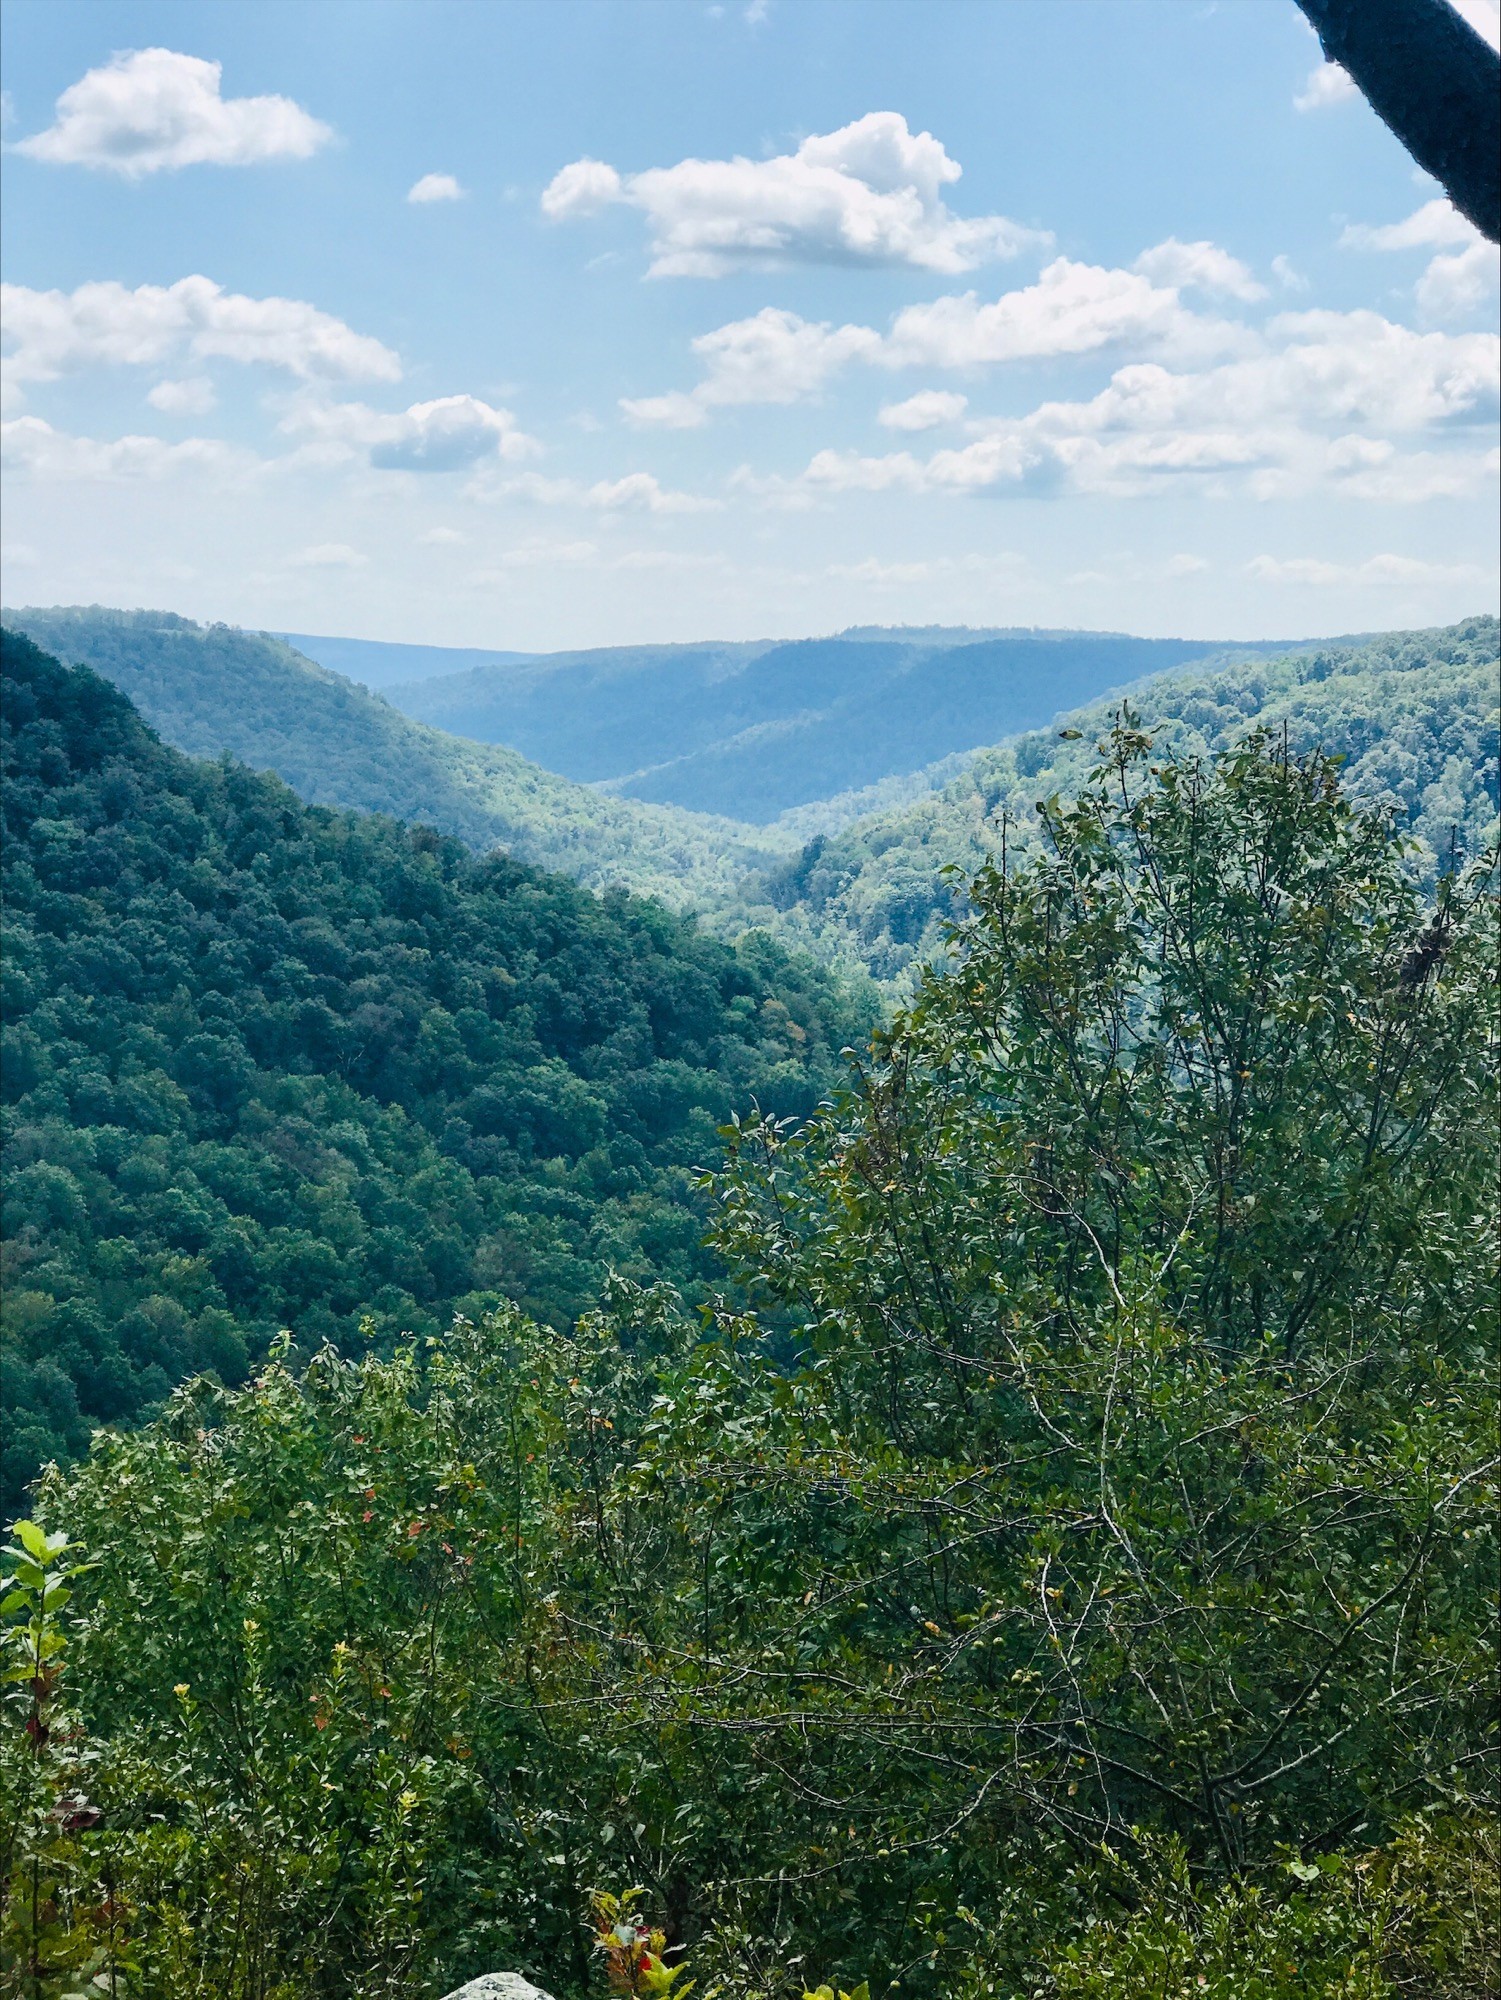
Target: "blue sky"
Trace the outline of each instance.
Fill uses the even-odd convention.
[[[1448,620],[1496,602],[1496,262],[1320,52],[1287,0],[318,0],[154,4],[8,0],[5,7],[6,601],[148,604],[238,623],[416,641],[526,648],[822,632],[860,621],[1070,625],[1210,637],[1295,636]],[[1495,39],[1493,0],[1463,0],[1466,14]]]

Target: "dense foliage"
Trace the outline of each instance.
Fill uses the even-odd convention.
[[[1394,807],[1420,844],[1419,863],[1429,872],[1448,859],[1452,841],[1460,859],[1475,856],[1495,837],[1498,800],[1498,627],[1495,618],[1477,618],[1443,630],[1389,635],[1354,646],[1329,644],[1275,659],[1208,662],[1162,675],[1131,694],[1132,703],[1160,744],[1185,757],[1223,751],[1256,725],[1283,731],[1294,751],[1322,750],[1343,757],[1345,782],[1352,795]],[[827,956],[866,966],[885,981],[908,975],[940,949],[944,926],[960,905],[942,871],[953,867],[967,880],[997,851],[1001,819],[1026,852],[1035,837],[1034,801],[1052,794],[1071,796],[1084,781],[1117,704],[1103,702],[1058,720],[1057,727],[985,751],[934,794],[807,843],[799,856],[774,871],[759,893],[749,882],[739,892],[740,911],[778,924],[782,936],[807,941]]]
[[[6,1252],[3,1361],[10,1502],[51,1454],[81,1451],[93,1423],[132,1418],[202,1368],[237,1382],[276,1329],[347,1344],[367,1314],[381,1333],[436,1330],[459,1305],[476,1312],[506,1296],[560,1325],[590,1304],[608,1267],[700,1290],[712,1271],[690,1170],[714,1156],[716,1124],[754,1099],[804,1114],[837,1074],[837,1052],[864,1024],[821,974],[761,939],[728,949],[656,906],[575,886],[392,821],[304,807],[280,782],[228,761],[195,764],[160,744],[114,687],[4,635]]]
[[[171,613],[76,607],[6,612],[6,623],[67,663],[85,664],[120,687],[168,743],[192,756],[215,757],[226,750],[254,769],[275,771],[305,802],[386,814],[432,826],[483,852],[499,844],[524,862],[564,872],[594,888],[618,886],[680,906],[729,894],[748,866],[766,858],[750,829],[662,807],[609,798],[527,761],[514,750],[468,741],[410,720],[384,699],[303,657],[272,636],[222,625],[202,626]]]
[[[743,1122],[713,1183],[720,1244],[752,1295],[687,1316],[670,1289],[623,1283],[569,1336],[504,1309],[384,1360],[278,1354],[244,1391],[190,1385],[154,1427],[99,1439],[86,1466],[46,1483],[17,1568],[17,1724],[4,1737],[11,1960],[88,1958],[126,1994],[431,1995],[484,1968],[517,1965],[569,2000],[602,1990],[584,1914],[633,1885],[709,2000],[893,1990],[1012,2000],[1480,2000],[1497,1973],[1497,1856],[1487,1817],[1494,1746],[1496,986],[1490,885],[1480,873],[1420,888],[1388,819],[1352,808],[1329,761],[1260,737],[1210,767],[1161,759],[1126,729],[1075,805],[1051,807],[1033,860],[981,873],[952,970],[927,980],[844,1095],[799,1128]],[[93,1564],[48,1622],[45,1579],[77,1565],[66,1532]]]

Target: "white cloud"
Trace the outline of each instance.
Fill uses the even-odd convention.
[[[1271,260],[1272,272],[1284,289],[1296,292],[1309,290],[1308,282],[1285,254],[1279,254]]]
[[[1439,254],[1432,259],[1415,287],[1416,302],[1426,319],[1440,321],[1465,317],[1480,307],[1501,287],[1501,246],[1479,240],[1456,254]]]
[[[539,448],[534,440],[519,430],[511,413],[468,395],[455,395],[413,405],[395,420],[395,432],[371,445],[371,463],[378,468],[417,471],[443,471],[457,469],[493,453],[508,462],[530,456]]]
[[[348,544],[335,542],[317,544],[306,547],[291,559],[294,567],[358,569],[368,566],[368,557]]]
[[[0,549],[0,566],[7,568],[29,568],[39,566],[41,559],[39,551],[32,545],[24,542],[5,543]]]
[[[639,512],[655,514],[686,514],[721,510],[723,503],[717,499],[663,487],[655,474],[639,471],[589,484],[566,477],[551,478],[532,472],[496,479],[488,468],[481,468],[465,490],[467,496],[478,501],[500,501],[517,498],[545,506],[580,507],[608,514]]]
[[[467,544],[468,538],[460,531],[448,526],[439,525],[425,530],[416,537],[419,546],[461,546]]]
[[[1254,336],[1238,325],[1193,313],[1181,303],[1176,286],[1157,286],[1141,273],[1077,264],[1061,257],[1047,266],[1036,282],[983,304],[975,293],[948,295],[900,311],[886,337],[869,327],[808,322],[786,309],[770,308],[695,338],[691,347],[707,370],[695,389],[646,398],[622,398],[623,411],[632,423],[682,429],[699,427],[712,407],[735,404],[787,404],[815,394],[852,359],[890,367],[932,367],[968,371],[1002,363],[1090,353],[1114,345],[1135,345],[1168,354],[1198,355],[1254,346]],[[1214,245],[1173,246],[1193,256]]]
[[[409,190],[406,199],[408,203],[420,205],[433,203],[459,201],[465,197],[466,191],[454,176],[440,173],[430,173],[421,177]]]
[[[636,471],[613,481],[600,481],[586,489],[582,496],[584,504],[611,512],[624,510],[657,513],[691,513],[716,508],[719,503],[695,495],[663,488],[654,474]]]
[[[195,274],[166,287],[143,285],[132,290],[114,281],[85,283],[69,293],[10,285],[0,286],[0,308],[7,340],[13,344],[7,366],[17,381],[47,381],[92,365],[156,365],[181,352],[199,361],[217,358],[282,368],[303,379],[398,381],[402,371],[397,355],[375,338],[357,333],[340,320],[300,300],[227,293],[209,278]]]
[[[620,176],[614,168],[603,162],[586,156],[560,169],[543,192],[540,202],[543,213],[553,220],[563,220],[592,215],[611,203],[627,199]]]
[[[331,402],[318,395],[301,396],[289,404],[279,426],[284,433],[308,437],[337,457],[361,450],[376,469],[415,472],[444,472],[464,469],[486,459],[514,463],[538,454],[540,443],[519,429],[512,412],[462,393],[416,404],[403,411],[386,413],[359,402]]]
[[[1282,559],[1262,554],[1246,565],[1246,574],[1259,581],[1324,586],[1359,584],[1404,584],[1461,581],[1477,578],[1481,573],[1471,564],[1442,564],[1418,560],[1391,553],[1381,553],[1356,564],[1340,563],[1314,558],[1301,557]]]
[[[1478,230],[1445,198],[1439,197],[1427,202],[1411,215],[1397,223],[1376,226],[1361,224],[1348,225],[1341,234],[1339,247],[1379,251],[1399,251],[1417,248],[1447,248],[1470,245],[1481,240]]]
[[[620,399],[620,407],[629,422],[640,428],[692,429],[701,427],[709,421],[705,400],[697,395],[679,391],[673,391],[654,397]]]
[[[968,407],[968,398],[950,391],[929,390],[916,393],[904,400],[882,406],[877,419],[884,427],[905,432],[919,432],[958,422]]]
[[[1314,111],[1357,98],[1360,94],[1353,80],[1341,66],[1325,61],[1309,73],[1302,88],[1293,98],[1294,108],[1301,112]]]
[[[1120,498],[1190,479],[1214,495],[1239,491],[1263,500],[1326,488],[1353,499],[1404,503],[1477,492],[1494,458],[1467,441],[1495,411],[1501,345],[1492,334],[1418,334],[1371,313],[1312,312],[1275,317],[1260,352],[1203,369],[1175,371],[1157,362],[1134,362],[1117,370],[1106,388],[1089,400],[1045,402],[1023,417],[986,421],[973,442],[920,459],[906,451],[871,457],[852,452],[818,451],[796,481],[739,482],[781,506],[840,491],[940,493],[1043,493],[1064,488]],[[1398,450],[1391,437],[1419,438],[1434,433],[1445,449]]]
[[[1266,288],[1255,279],[1247,265],[1211,241],[1203,240],[1187,243],[1172,237],[1140,254],[1132,268],[1157,284],[1183,289],[1188,287],[1254,302],[1266,295]]]
[[[38,480],[115,482],[133,480],[159,480],[185,473],[242,473],[259,463],[253,456],[211,438],[189,438],[172,445],[152,436],[130,435],[114,440],[99,440],[60,432],[36,416],[23,416],[0,425],[0,447],[9,466]]]
[[[18,143],[15,150],[36,160],[105,169],[133,179],[158,171],[198,164],[245,165],[277,158],[307,158],[333,136],[330,129],[288,98],[274,95],[225,99],[221,93],[222,64],[158,47],[119,53],[65,90],[56,102],[56,121],[50,129]]]
[[[830,134],[809,136],[795,152],[759,161],[686,159],[671,167],[624,175],[602,161],[584,158],[563,168],[542,194],[542,210],[554,221],[586,215],[616,202],[644,211],[652,231],[650,275],[716,277],[747,263],[790,262],[903,265],[955,274],[1052,239],[995,214],[966,220],[951,213],[940,192],[959,178],[962,170],[930,132],[912,133],[898,112],[874,112]]]
[[[692,393],[674,392],[656,398],[622,399],[621,408],[632,423],[682,429],[699,426],[710,407],[755,404],[791,404],[814,394],[853,357],[875,358],[881,346],[880,335],[868,327],[808,322],[790,311],[769,307],[749,318],[727,324],[692,340],[692,350],[708,371]]]
[[[212,383],[207,376],[194,376],[186,378],[161,380],[149,390],[146,399],[152,407],[169,414],[202,415],[209,413],[216,407],[217,397]]]
[[[1128,342],[1178,350],[1236,343],[1242,338],[1240,329],[1195,315],[1181,304],[1175,286],[1157,286],[1141,273],[1091,266],[1060,257],[1048,265],[1035,283],[983,304],[973,292],[907,307],[898,314],[879,356],[888,365],[967,369],[997,363],[1084,354]]]
[[[1501,282],[1501,250],[1491,243],[1444,197],[1432,198],[1404,220],[1388,225],[1349,224],[1340,236],[1341,247],[1387,252],[1437,250],[1415,286],[1415,299],[1424,318],[1435,322],[1464,317],[1484,304]]]

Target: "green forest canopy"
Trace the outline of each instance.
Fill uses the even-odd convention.
[[[93,1423],[135,1419],[186,1376],[207,1368],[237,1382],[277,1328],[349,1344],[366,1314],[383,1336],[438,1328],[506,1297],[560,1326],[593,1302],[608,1268],[700,1291],[713,1271],[690,1171],[716,1156],[716,1126],[754,1100],[803,1116],[840,1075],[838,1050],[868,1029],[872,1013],[765,937],[719,944],[659,906],[614,893],[601,898],[495,852],[483,858],[429,830],[302,805],[281,781],[228,760],[195,763],[163,745],[111,683],[3,635],[6,1272],[3,1347],[7,1504],[50,1456],[81,1452]]]
[[[168,743],[194,757],[216,757],[225,749],[254,769],[275,771],[305,802],[382,813],[427,824],[484,852],[499,844],[524,862],[566,873],[592,888],[621,887],[680,906],[729,896],[747,867],[763,863],[777,851],[752,829],[663,806],[610,798],[529,762],[515,751],[467,740],[411,720],[378,695],[306,659],[277,638],[224,625],[202,626],[172,613],[79,607],[6,612],[6,622],[66,663],[88,665],[121,688]]]
[[[1418,865],[1429,873],[1442,864],[1477,855],[1496,837],[1498,795],[1498,623],[1485,616],[1433,631],[1388,634],[1352,648],[1331,644],[1277,658],[1183,667],[1142,684],[1128,699],[1159,747],[1183,756],[1225,750],[1256,725],[1283,731],[1295,752],[1319,748],[1341,757],[1351,795],[1388,806],[1419,845]],[[1002,817],[1014,852],[1035,849],[1038,799],[1074,796],[1084,781],[1120,702],[1108,700],[1057,718],[1052,727],[984,751],[938,792],[812,841],[759,885],[743,885],[736,906],[745,921],[770,921],[788,941],[804,940],[830,959],[863,966],[885,981],[901,980],[940,948],[944,924],[963,906],[942,871],[955,867],[962,884],[997,851]]]
[[[1494,1991],[1501,1937],[1494,1813],[1497,981],[1493,871],[1419,882],[1385,814],[1355,809],[1331,762],[1261,734],[1207,768],[1121,728],[1076,800],[1050,806],[1029,864],[981,872],[956,959],[877,1040],[853,1087],[800,1128],[750,1121],[711,1184],[719,1247],[745,1289],[692,1316],[666,1287],[624,1288],[568,1337],[507,1309],[388,1358],[274,1361],[242,1392],[195,1384],[150,1428],[100,1438],[87,1464],[39,1495],[40,1519],[96,1567],[33,1528],[14,1565],[46,1675],[31,1673],[0,1755],[17,1853],[7,1944],[73,1951],[152,1999],[415,2000],[495,1967],[520,1967],[565,2000],[604,1990],[581,1920],[589,1890],[639,1884],[705,2000],[902,1992],[977,2000],[1470,2000]],[[44,1577],[78,1592],[63,1616],[40,1609]]]

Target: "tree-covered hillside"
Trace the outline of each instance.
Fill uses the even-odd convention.
[[[1131,705],[1159,748],[1185,755],[1226,748],[1256,723],[1282,730],[1295,752],[1320,747],[1343,758],[1353,796],[1388,802],[1420,847],[1420,864],[1432,871],[1455,838],[1460,856],[1473,856],[1496,834],[1498,625],[1491,617],[1437,630],[1389,634],[1351,646],[1330,643],[1280,658],[1205,663],[1160,676],[1131,695]],[[997,847],[1003,816],[1012,849],[1027,852],[1036,843],[1036,801],[1078,792],[1118,703],[1102,702],[1057,719],[1057,726],[986,750],[938,792],[806,844],[798,856],[744,894],[739,909],[746,920],[775,921],[783,937],[808,939],[831,957],[866,964],[880,979],[894,979],[937,950],[955,902],[945,868],[971,875]]]
[[[754,1100],[805,1114],[839,1073],[838,1052],[866,1023],[823,975],[762,938],[728,948],[653,903],[585,893],[565,880],[387,819],[303,806],[280,781],[228,760],[195,763],[161,744],[114,686],[4,633],[6,1243],[4,1349],[8,1501],[49,1455],[78,1452],[95,1422],[135,1417],[185,1375],[207,1367],[233,1382],[282,1325],[303,1341],[352,1340],[365,1313],[383,1334],[442,1326],[454,1311],[507,1297],[561,1325],[594,1299],[609,1267],[698,1289],[709,1275],[691,1169],[714,1158],[716,1125]]]
[[[299,655],[278,639],[221,625],[205,627],[170,613],[86,607],[6,612],[6,621],[66,662],[86,664],[121,688],[170,744],[192,756],[216,756],[225,749],[256,769],[276,771],[306,802],[385,813],[434,826],[482,851],[498,845],[525,861],[564,872],[592,887],[619,886],[681,905],[723,896],[766,849],[747,829],[658,806],[607,798],[527,761],[513,750],[458,739],[409,719],[380,697]]]
[[[759,646],[638,647],[546,656],[513,666],[486,666],[390,689],[390,698],[408,714],[457,734],[509,745],[553,770],[635,797],[764,824],[788,809],[915,771],[929,762],[1047,722],[1056,711],[1209,652],[1204,643],[1100,633],[907,634],[897,630]]]
[[[1385,815],[1354,809],[1331,763],[1261,732],[1212,764],[1173,761],[1122,727],[1079,796],[1049,811],[1034,862],[975,880],[963,950],[877,1038],[850,1087],[800,1128],[748,1121],[712,1182],[718,1239],[741,1291],[686,1313],[667,1286],[622,1286],[566,1335],[505,1309],[385,1354],[272,1357],[241,1390],[186,1384],[154,1424],[99,1438],[86,1463],[45,1481],[6,1561],[10,1698],[0,1708],[0,1969],[45,1966],[26,1999],[426,2000],[505,1967],[564,2000],[646,1995],[749,2000],[1483,2000],[1501,1988],[1501,1887],[1495,1807],[1497,989],[1492,871],[1416,884]]]

